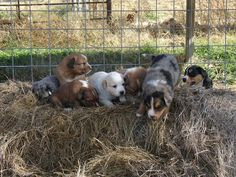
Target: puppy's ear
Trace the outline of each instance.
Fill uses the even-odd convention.
[[[69,68],[74,68],[75,60],[74,56],[73,58],[72,58],[68,61],[67,66]]]
[[[103,88],[106,88],[107,86],[107,81],[105,80],[103,80],[102,83]]]
[[[213,87],[213,83],[211,79],[208,77],[204,79],[203,82],[203,87],[205,87],[205,89],[208,89]]]
[[[126,85],[128,84],[129,80],[127,73],[124,77],[124,81]]]
[[[197,67],[197,69],[201,75],[202,75],[204,79],[207,78],[208,78],[208,74],[207,73],[203,68],[199,67]]]
[[[204,68],[199,67],[197,68],[200,73],[203,77],[203,86],[207,89],[212,88],[213,85],[212,81],[209,77],[206,71],[207,70],[202,69]]]
[[[165,88],[164,91],[164,99],[167,106],[169,107],[172,102],[173,98],[173,93],[167,88]]]

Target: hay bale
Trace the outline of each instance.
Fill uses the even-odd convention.
[[[0,85],[0,112],[0,129],[1,133],[0,144],[0,156],[2,176],[127,176],[223,176],[236,176],[234,166],[236,162],[235,153],[236,113],[236,93],[224,90],[210,90],[195,94],[184,88],[177,89],[175,98],[170,113],[167,118],[159,122],[153,122],[143,118],[135,118],[135,111],[139,105],[120,105],[113,109],[108,109],[104,107],[92,108],[81,108],[69,112],[54,108],[49,104],[41,104],[30,91],[30,83],[20,83],[8,82]]]

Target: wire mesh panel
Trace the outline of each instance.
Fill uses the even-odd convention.
[[[0,80],[3,81],[7,79],[26,80],[37,80],[49,74],[53,74],[55,66],[60,62],[62,58],[72,52],[80,52],[86,55],[93,66],[93,71],[104,70],[109,71],[117,69],[121,67],[129,67],[139,65],[148,65],[149,61],[145,60],[141,55],[143,53],[170,53],[178,55],[185,53],[186,41],[186,32],[188,28],[194,28],[194,32],[193,43],[194,41],[193,57],[190,58],[189,63],[193,63],[201,65],[209,70],[210,76],[217,82],[227,84],[234,84],[236,75],[235,58],[236,35],[235,32],[236,24],[235,20],[236,16],[236,2],[232,0],[195,0],[195,23],[191,26],[186,26],[187,5],[185,0],[168,0],[164,1],[158,0],[132,0],[128,1],[118,0],[36,0],[26,0],[22,1],[14,0],[5,0],[0,2],[0,46],[1,50],[0,63]]]

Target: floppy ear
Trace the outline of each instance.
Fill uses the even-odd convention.
[[[172,102],[173,98],[173,93],[171,91],[166,88],[164,90],[164,99],[167,106],[169,107]]]
[[[207,78],[208,78],[208,74],[207,73],[203,68],[199,67],[196,69],[200,72],[204,79]]]
[[[203,86],[207,89],[212,88],[213,84],[212,80],[208,77],[204,79],[203,82]]]
[[[103,80],[102,83],[103,88],[106,88],[107,86],[107,81],[105,80]]]
[[[124,81],[126,85],[127,84],[129,79],[128,80],[128,76],[127,73],[124,77]]]
[[[73,58],[72,58],[68,61],[67,66],[69,68],[74,68],[75,60],[74,56]]]

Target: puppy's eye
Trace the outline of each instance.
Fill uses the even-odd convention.
[[[122,86],[125,86],[125,83],[123,83]]]
[[[115,88],[118,86],[116,85],[111,86],[114,88]]]

